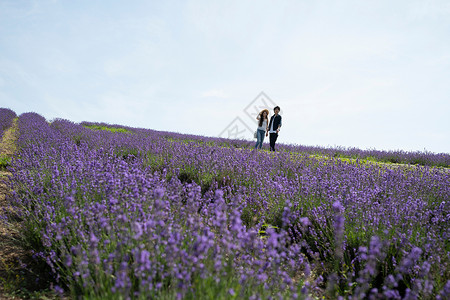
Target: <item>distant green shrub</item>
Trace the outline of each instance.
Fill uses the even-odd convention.
[[[104,130],[109,131],[115,133],[130,133],[132,132],[128,130],[123,128],[119,128],[111,127],[96,125],[82,125],[85,127],[94,130]]]

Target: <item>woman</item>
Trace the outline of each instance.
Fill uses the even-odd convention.
[[[269,112],[267,109],[263,109],[258,115],[256,119],[260,122],[258,122],[257,135],[257,141],[255,145],[255,149],[258,149],[258,145],[261,150],[264,138],[264,136],[265,132],[267,137],[268,123],[268,118]]]

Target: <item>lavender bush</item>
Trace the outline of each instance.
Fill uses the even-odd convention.
[[[5,130],[12,126],[13,120],[13,119],[17,117],[15,112],[10,109],[4,108],[0,108],[0,139],[1,139]]]
[[[27,231],[27,239],[39,257],[47,261],[61,290],[87,298],[192,298],[231,299],[336,297],[377,299],[382,298],[401,299],[436,298],[444,299],[450,296],[449,258],[450,172],[424,166],[404,169],[366,163],[360,160],[344,160],[333,154],[318,158],[299,146],[280,145],[278,153],[252,151],[246,142],[200,137],[120,126],[126,133],[89,129],[90,123],[76,124],[66,120],[55,120],[49,125],[39,114],[27,113],[19,117],[19,153],[12,162],[13,202],[21,208]]]

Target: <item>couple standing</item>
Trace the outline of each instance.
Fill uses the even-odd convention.
[[[281,120],[283,120],[279,114],[281,108],[277,105],[274,109],[274,115],[270,119],[270,123],[268,120],[269,110],[265,109],[259,113],[256,119],[258,120],[258,125],[256,137],[257,137],[257,141],[255,145],[255,149],[261,149],[264,138],[264,132],[267,137],[270,133],[270,151],[275,151],[275,143],[278,137],[278,133],[282,124]]]

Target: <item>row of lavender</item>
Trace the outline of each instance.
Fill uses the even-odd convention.
[[[200,143],[197,137],[128,128],[132,133],[114,133],[106,131],[94,131],[65,120],[56,120],[50,125],[39,114],[21,114],[19,121],[19,154],[13,162],[14,201],[22,207],[29,240],[34,243],[38,255],[46,259],[62,285],[74,294],[89,297],[120,297],[253,298],[281,295],[285,298],[302,298],[314,295],[385,298],[448,297],[450,292],[449,269],[449,230],[448,226],[450,189],[449,173],[421,166],[408,171],[358,163],[346,163],[338,159],[323,161],[298,152],[281,151],[275,154],[251,151],[243,147],[226,147],[215,140],[205,139]]]
[[[434,153],[426,150],[420,151],[388,150],[390,151],[371,149],[364,150],[353,147],[329,147],[289,145],[285,146],[286,151],[294,151],[341,158],[349,158],[381,162],[390,163],[396,163],[416,165],[430,166],[450,168],[450,154],[446,153]]]
[[[0,108],[0,139],[2,138],[4,131],[10,127],[11,127],[12,123],[13,123],[13,119],[17,117],[15,112],[10,109],[4,108]]]
[[[353,147],[344,147],[340,146],[334,147],[311,146],[292,144],[284,144],[282,143],[277,145],[278,151],[287,152],[307,153],[313,155],[341,158],[348,158],[382,162],[441,167],[450,168],[450,154],[446,153],[434,153],[426,150],[422,151],[386,150],[368,149],[364,150]],[[242,140],[233,140],[221,138],[207,137],[167,132],[159,132],[159,134],[173,139],[196,141],[200,143],[219,145],[226,147],[232,147],[249,149],[253,149],[255,143]],[[91,125],[108,126],[112,126],[105,123],[82,122],[81,124],[87,126]],[[118,125],[112,125],[113,127],[126,128],[132,131],[137,130]]]

